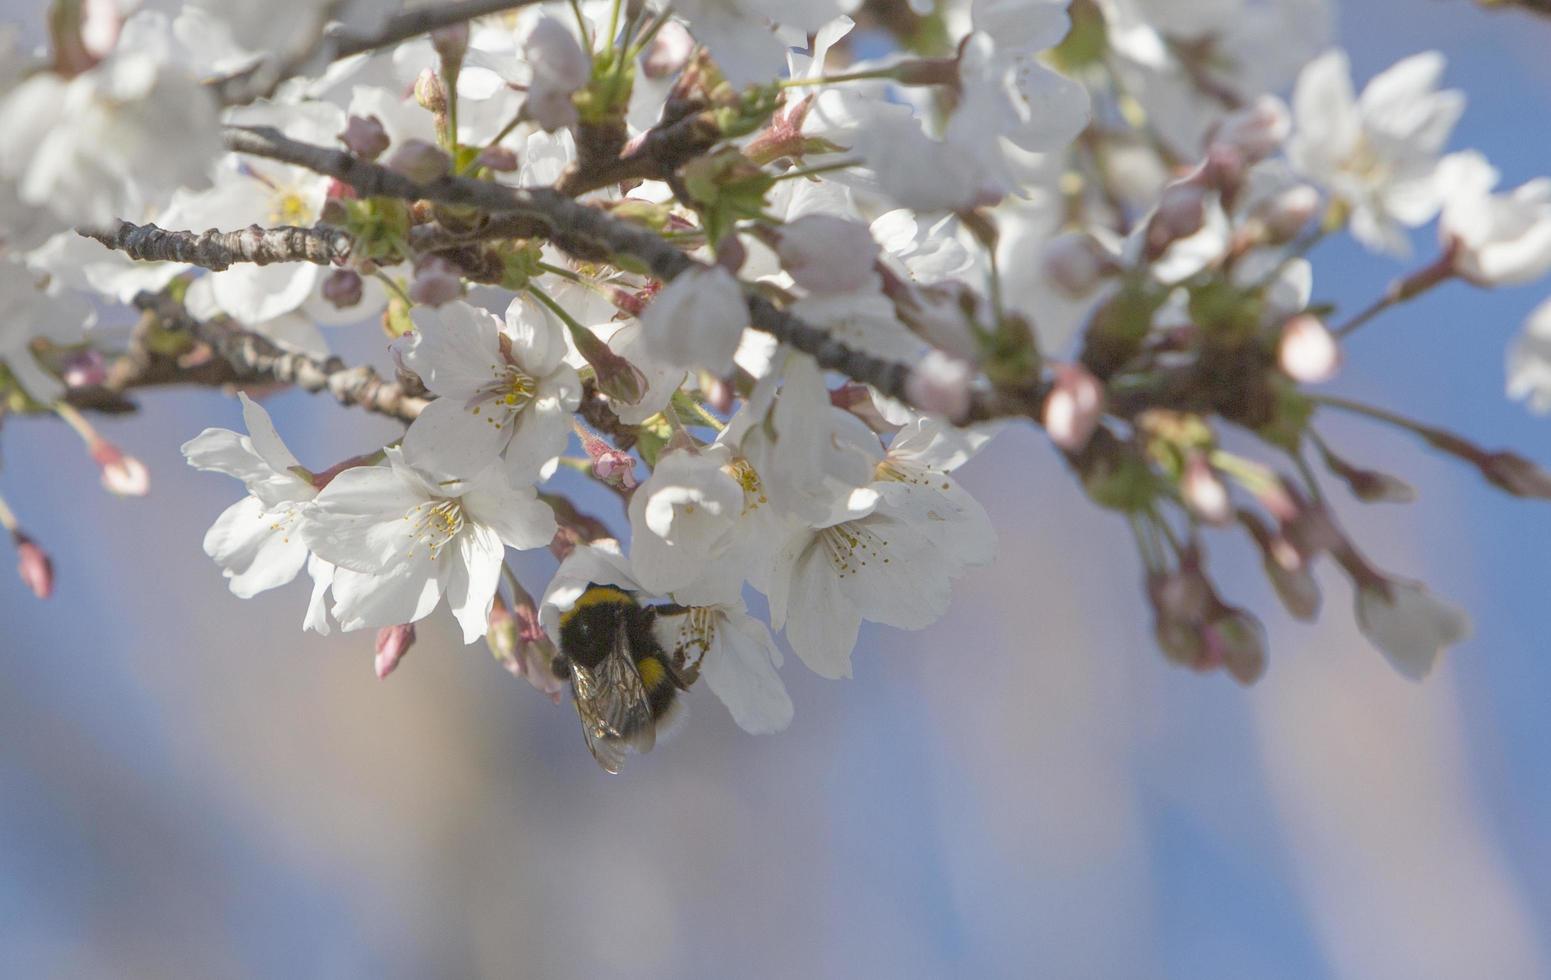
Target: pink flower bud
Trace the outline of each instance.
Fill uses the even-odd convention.
[[[687,62],[695,47],[695,41],[686,28],[676,21],[669,21],[660,29],[645,53],[642,63],[642,69],[647,78],[663,78],[678,72]]]
[[[1116,271],[1116,263],[1092,236],[1081,232],[1067,232],[1052,238],[1043,248],[1040,261],[1043,274],[1061,292],[1074,299],[1079,299],[1090,295],[1103,279]]]
[[[388,158],[385,165],[388,169],[398,173],[417,183],[426,183],[445,176],[451,171],[451,158],[437,146],[422,140],[413,139],[401,143]]]
[[[80,40],[86,51],[96,59],[104,59],[112,52],[117,43],[124,20],[124,16],[119,0],[83,0],[80,9]]]
[[[1299,184],[1284,190],[1269,199],[1257,209],[1257,214],[1273,242],[1283,242],[1292,240],[1305,228],[1319,210],[1321,199],[1317,189],[1307,184]]]
[[[509,148],[497,145],[488,147],[481,152],[476,161],[478,165],[494,172],[505,173],[516,172],[519,168],[519,159],[517,153]]]
[[[374,160],[387,150],[390,144],[390,139],[380,120],[376,116],[362,117],[353,115],[348,118],[346,129],[340,134],[339,139],[350,152],[366,160]]]
[[[422,262],[416,270],[408,291],[409,298],[416,303],[434,306],[439,306],[458,299],[462,294],[462,280],[457,270],[449,263],[441,259],[433,257]]]
[[[1213,143],[1230,146],[1237,150],[1246,164],[1251,165],[1267,158],[1278,150],[1291,132],[1291,116],[1287,106],[1281,99],[1271,95],[1263,95],[1250,104],[1226,116],[1217,129]]]
[[[337,309],[344,309],[356,306],[363,300],[364,284],[360,275],[351,270],[336,270],[325,279],[321,291],[323,298]]]
[[[125,453],[115,445],[99,437],[88,446],[92,457],[101,468],[101,479],[103,487],[118,496],[145,496],[149,488],[149,478],[147,469],[139,460]]]
[[[101,353],[93,349],[87,349],[74,356],[66,363],[62,372],[62,378],[67,386],[71,388],[91,387],[104,384],[107,379],[107,364]]]
[[[1500,489],[1514,496],[1538,499],[1551,499],[1551,475],[1526,458],[1515,453],[1500,451],[1486,454],[1480,460],[1481,471],[1487,480]]]
[[[1065,452],[1078,452],[1086,446],[1098,425],[1103,413],[1104,391],[1101,382],[1081,364],[1064,364],[1056,367],[1053,386],[1043,405],[1042,422],[1052,441]]]
[[[953,423],[965,421],[971,406],[972,387],[976,374],[974,367],[967,362],[933,349],[917,364],[906,379],[905,396],[914,407],[923,412],[943,416]]]
[[[375,645],[375,669],[378,679],[386,679],[395,669],[416,641],[416,629],[414,624],[402,624],[378,629]]]
[[[710,407],[720,414],[726,416],[731,414],[735,405],[737,394],[735,386],[725,379],[716,378],[711,381],[707,395],[707,401]]]
[[[1305,313],[1290,318],[1283,326],[1278,348],[1279,363],[1283,372],[1295,381],[1307,384],[1317,384],[1328,380],[1336,374],[1341,364],[1342,354],[1336,338],[1316,316]]]
[[[1208,660],[1221,664],[1238,683],[1247,687],[1256,682],[1265,672],[1267,660],[1263,625],[1245,610],[1223,605],[1218,608],[1206,625],[1204,632],[1205,642],[1209,649]]]
[[[1187,459],[1180,483],[1181,494],[1186,504],[1196,516],[1207,523],[1220,526],[1229,522],[1234,514],[1227,487],[1213,469],[1204,455],[1200,453],[1191,453]]]
[[[423,108],[437,115],[445,114],[448,110],[448,94],[444,83],[438,72],[430,68],[426,68],[421,71],[414,84],[414,95],[417,103]]]
[[[39,600],[49,599],[54,589],[54,574],[51,559],[35,542],[24,534],[18,531],[13,536],[18,552],[18,572],[22,581]]]
[[[596,477],[605,482],[629,490],[637,486],[638,482],[635,475],[635,459],[627,453],[611,448],[593,458],[592,471]]]
[[[1148,255],[1159,256],[1174,242],[1194,235],[1203,228],[1206,216],[1206,189],[1198,183],[1181,181],[1168,185],[1163,191],[1156,211],[1147,228]]]

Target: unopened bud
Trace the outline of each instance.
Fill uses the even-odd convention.
[[[145,496],[149,488],[149,476],[146,467],[138,459],[125,453],[115,445],[99,437],[89,445],[89,451],[101,470],[101,481],[104,488],[119,496]]]
[[[724,378],[713,378],[706,389],[707,402],[711,408],[725,416],[731,414],[735,405],[737,394],[734,385]]]
[[[638,483],[635,476],[635,459],[629,454],[618,449],[577,421],[574,426],[582,446],[592,463],[591,470],[594,476],[611,486],[632,490]]]
[[[397,667],[400,662],[412,647],[416,639],[416,629],[413,623],[381,628],[378,632],[375,645],[375,669],[378,679],[386,679]]]
[[[1267,665],[1264,629],[1261,623],[1246,611],[1225,605],[1219,607],[1205,626],[1205,642],[1209,649],[1208,660],[1220,663],[1237,682],[1245,686],[1253,684],[1263,676]]]
[[[485,148],[479,155],[476,161],[478,165],[494,172],[505,173],[516,172],[519,168],[519,158],[515,151],[506,147],[497,145]]]
[[[1177,182],[1167,186],[1162,193],[1157,209],[1147,228],[1148,254],[1155,257],[1161,254],[1174,242],[1194,235],[1203,228],[1206,216],[1206,189],[1196,182]]]
[[[1086,446],[1102,418],[1104,399],[1103,386],[1095,376],[1080,364],[1063,364],[1056,367],[1053,386],[1043,405],[1042,422],[1052,441],[1066,452],[1078,452]]]
[[[1297,237],[1319,211],[1321,200],[1319,192],[1313,185],[1299,184],[1286,189],[1273,196],[1257,209],[1257,216],[1264,226],[1271,241],[1276,243],[1289,241]]]
[[[438,147],[426,141],[413,139],[404,142],[397,147],[388,158],[385,165],[389,169],[417,183],[426,183],[445,176],[451,171],[451,158]]]
[[[1193,514],[1207,523],[1215,525],[1225,525],[1232,517],[1233,511],[1227,487],[1213,469],[1204,455],[1200,453],[1190,453],[1187,459],[1180,483],[1181,495]]]
[[[595,371],[595,383],[599,391],[613,400],[625,404],[638,404],[645,396],[649,387],[646,377],[641,370],[613,350],[593,332],[584,328],[571,330],[572,338],[580,354]]]
[[[79,388],[103,385],[107,379],[107,363],[101,353],[94,349],[88,348],[71,357],[64,367],[61,376],[66,385],[71,388]]]
[[[1041,268],[1046,278],[1061,292],[1074,299],[1080,299],[1090,295],[1103,279],[1116,270],[1116,264],[1091,235],[1080,232],[1067,232],[1052,238],[1041,251]]]
[[[1355,497],[1368,503],[1381,502],[1408,503],[1416,500],[1416,491],[1407,483],[1386,473],[1359,467],[1348,462],[1321,445],[1323,460],[1327,468],[1347,485]]]
[[[1229,114],[1223,119],[1214,136],[1214,143],[1230,146],[1237,150],[1246,164],[1251,165],[1267,158],[1278,150],[1291,132],[1291,116],[1286,103],[1274,95],[1263,95],[1250,104]]]
[[[1301,621],[1312,621],[1317,618],[1322,599],[1321,593],[1310,564],[1284,536],[1273,533],[1257,516],[1245,511],[1239,514],[1240,521],[1246,526],[1261,552],[1264,571],[1281,601],[1290,614]]]
[[[364,284],[360,275],[350,270],[336,270],[325,279],[321,291],[323,298],[337,309],[345,309],[356,306],[363,300]]]
[[[51,560],[45,551],[26,535],[18,531],[13,536],[18,551],[18,573],[22,581],[39,600],[49,599],[54,589],[54,574]]]
[[[1338,341],[1320,319],[1310,314],[1304,313],[1292,317],[1283,325],[1278,348],[1279,365],[1287,376],[1300,383],[1317,384],[1333,378],[1341,365],[1342,355]]]
[[[972,386],[977,372],[970,363],[933,349],[918,363],[906,378],[905,395],[914,407],[925,413],[940,415],[957,424],[966,420],[972,403]]]
[[[627,453],[616,449],[611,448],[592,459],[592,471],[595,476],[604,482],[627,490],[632,489],[638,484],[635,474],[635,459]]]
[[[376,116],[364,117],[351,115],[344,131],[338,138],[350,152],[366,160],[375,160],[390,146],[390,139],[380,120]]]
[[[642,69],[646,77],[655,79],[667,77],[681,70],[694,50],[695,42],[688,30],[675,19],[664,24],[653,39],[642,60]]]
[[[414,94],[417,104],[434,114],[441,115],[448,111],[448,95],[445,85],[438,72],[429,67],[421,71],[414,84]]]
[[[458,299],[462,294],[462,281],[457,269],[444,260],[433,257],[418,265],[408,291],[409,298],[416,303],[434,306],[439,306]]]
[[[1524,457],[1510,452],[1487,453],[1480,461],[1481,471],[1489,482],[1508,493],[1519,497],[1541,499],[1551,499],[1551,475]]]

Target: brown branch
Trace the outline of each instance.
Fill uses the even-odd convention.
[[[629,180],[667,179],[686,163],[710,150],[721,139],[722,133],[711,110],[691,113],[670,123],[660,124],[645,133],[622,154],[612,158],[594,156],[590,159],[580,156],[576,164],[569,168],[556,188],[562,193],[572,197]]]
[[[272,95],[281,82],[302,72],[310,66],[325,64],[355,55],[383,49],[418,36],[481,17],[532,5],[540,0],[451,0],[410,10],[388,18],[375,32],[353,33],[341,29],[316,35],[295,51],[277,53],[235,74],[211,80],[207,85],[221,104],[226,106],[243,105]]]
[[[109,248],[125,252],[131,258],[144,261],[168,261],[198,266],[213,271],[221,271],[241,262],[262,265],[284,262],[307,262],[325,266],[345,263],[348,259],[354,243],[350,235],[341,229],[288,227],[268,229],[255,225],[239,231],[225,232],[213,229],[202,232],[165,230],[153,224],[139,226],[122,221],[112,230],[78,230],[79,234],[94,239]]]
[[[494,215],[522,215],[542,223],[546,238],[577,259],[627,265],[642,264],[654,276],[666,282],[693,268],[706,268],[648,229],[614,217],[549,188],[515,188],[488,181],[446,176],[423,184],[341,150],[294,141],[271,127],[233,127],[226,130],[226,144],[230,150],[289,163],[338,179],[366,197],[379,196],[469,206]],[[803,322],[760,296],[749,296],[749,325],[808,355],[821,366],[873,386],[887,396],[906,403],[910,366],[848,347],[825,330]],[[1014,415],[1039,418],[1038,386],[1014,390],[976,390],[965,422]]]
[[[332,61],[392,46],[415,37],[481,17],[529,6],[540,0],[445,0],[440,3],[409,10],[391,17],[376,31],[360,34],[339,31],[330,36]]]
[[[124,393],[130,390],[176,385],[221,386],[231,384],[288,384],[312,393],[327,392],[342,405],[354,406],[406,422],[414,421],[429,400],[409,394],[400,383],[386,381],[370,366],[347,367],[337,356],[324,359],[282,350],[271,341],[228,320],[201,321],[191,317],[179,303],[165,296],[142,295],[135,302],[145,315],[129,352],[115,362],[104,385],[71,389],[65,399],[77,408],[114,413],[134,410]],[[152,327],[168,334],[183,334],[196,345],[204,345],[212,356],[201,359],[157,352],[157,346],[145,343]]]

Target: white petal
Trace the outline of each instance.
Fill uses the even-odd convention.
[[[405,563],[386,574],[365,574],[342,567],[336,568],[331,590],[335,600],[331,612],[343,631],[390,626],[416,622],[430,614],[441,600],[442,590],[433,564],[429,559]]]
[[[300,464],[284,444],[276,429],[268,412],[244,393],[238,393],[253,450],[275,471],[284,472]]]
[[[436,476],[461,480],[469,479],[493,464],[512,438],[512,426],[493,424],[500,419],[492,404],[487,404],[477,413],[456,396],[436,398],[427,404],[405,433],[402,447],[405,460],[410,466]]]
[[[496,532],[487,526],[475,524],[459,536],[456,554],[444,552],[439,560],[454,562],[445,574],[446,594],[449,605],[462,628],[465,644],[473,643],[486,633],[495,594],[498,588],[505,548]]]
[[[293,581],[306,558],[307,550],[299,535],[283,525],[283,516],[268,512],[257,498],[249,496],[230,507],[220,515],[205,535],[203,545],[205,552],[223,568],[233,593],[243,599]]]
[[[738,725],[752,734],[767,734],[785,730],[794,715],[793,704],[776,670],[782,657],[767,626],[744,612],[728,610],[717,622],[715,639],[702,664],[702,674],[708,686],[724,704]]]
[[[792,567],[785,633],[794,651],[810,669],[821,676],[833,679],[851,677],[851,654],[857,640],[862,616],[839,586],[834,573],[821,547],[814,545],[804,550]]]
[[[416,307],[412,314],[416,329],[395,342],[394,347],[408,369],[418,374],[431,391],[442,397],[466,401],[504,373],[498,338],[501,323],[492,314],[461,301],[455,301],[438,308]]]
[[[412,512],[428,499],[407,485],[393,468],[369,466],[349,469],[335,477],[309,508],[301,530],[308,547],[322,558],[344,568],[366,573],[382,572],[405,563],[411,555],[425,556],[426,548],[418,545]],[[395,625],[409,620],[400,620],[380,625]]]
[[[472,520],[490,527],[506,545],[518,550],[529,550],[549,546],[557,529],[553,508],[538,497],[532,485],[513,486],[508,483],[500,467],[491,467],[463,497],[463,504]]]

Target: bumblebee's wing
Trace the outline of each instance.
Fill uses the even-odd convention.
[[[614,639],[612,651],[592,670],[572,664],[577,709],[582,721],[587,744],[594,757],[607,772],[616,773],[620,770],[626,745],[640,752],[648,751],[655,743],[655,726],[645,688],[631,658],[627,634],[621,629]]]

